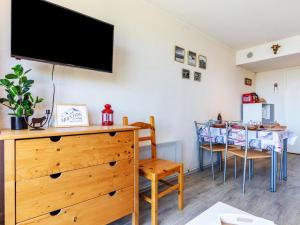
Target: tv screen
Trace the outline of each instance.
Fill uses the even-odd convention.
[[[17,58],[21,58],[39,61],[72,66],[102,71],[108,72],[112,72],[113,64],[113,48],[114,26],[98,20],[53,4],[42,0],[12,0],[11,56]]]

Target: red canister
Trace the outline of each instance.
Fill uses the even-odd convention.
[[[105,126],[110,126],[114,124],[113,117],[113,113],[115,112],[111,109],[111,105],[109,104],[107,104],[103,107],[105,107],[102,111],[102,125]]]
[[[257,94],[255,93],[246,93],[248,94],[243,94],[242,99],[242,103],[245,104],[250,103],[254,103],[258,102],[259,99]]]

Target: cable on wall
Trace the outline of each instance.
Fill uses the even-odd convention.
[[[52,80],[53,89],[52,98],[51,113],[48,121],[48,127],[50,127],[51,122],[53,114],[55,101],[55,97],[56,89],[54,80],[54,76],[55,64],[52,65],[52,70],[51,74]]]

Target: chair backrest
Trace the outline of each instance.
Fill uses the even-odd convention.
[[[229,122],[228,123],[228,133],[229,133],[234,129],[237,130],[241,130],[239,131],[244,132],[244,137],[246,137],[242,140],[244,143],[245,152],[247,155],[247,153],[249,146],[248,139],[249,135],[248,130],[248,124],[244,123],[240,121],[231,121]],[[228,134],[228,138],[230,141],[230,137],[231,138],[229,134]],[[227,143],[229,142],[228,140]]]
[[[150,120],[149,123],[142,122],[138,122],[130,123],[129,125],[128,118],[127,116],[123,117],[123,125],[128,125],[133,126],[140,127],[141,130],[150,130],[150,136],[147,136],[139,137],[138,141],[141,142],[149,141],[151,144],[151,155],[152,159],[156,159],[157,157],[156,139],[155,134],[155,123],[154,116],[150,116]]]
[[[200,123],[196,121],[194,121],[195,126],[196,130],[197,137],[198,143],[200,146],[206,143],[208,143],[210,146],[211,151],[213,151],[213,138],[211,132],[211,128],[216,121],[210,120],[208,122],[204,123]],[[208,141],[207,139],[208,137]]]
[[[207,131],[208,136],[210,136],[210,121],[206,122],[207,123],[202,123],[195,121],[194,122],[196,130],[197,139],[200,144],[203,144],[205,142],[203,134]],[[211,143],[211,140],[210,141]]]

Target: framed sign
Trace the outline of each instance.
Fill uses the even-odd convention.
[[[89,126],[88,114],[87,107],[86,105],[82,105],[74,104],[75,105],[67,104],[63,104],[59,105],[56,105],[55,118],[55,127],[72,127],[85,126]]]
[[[248,78],[245,78],[245,85],[250,86],[252,86],[252,79]]]

